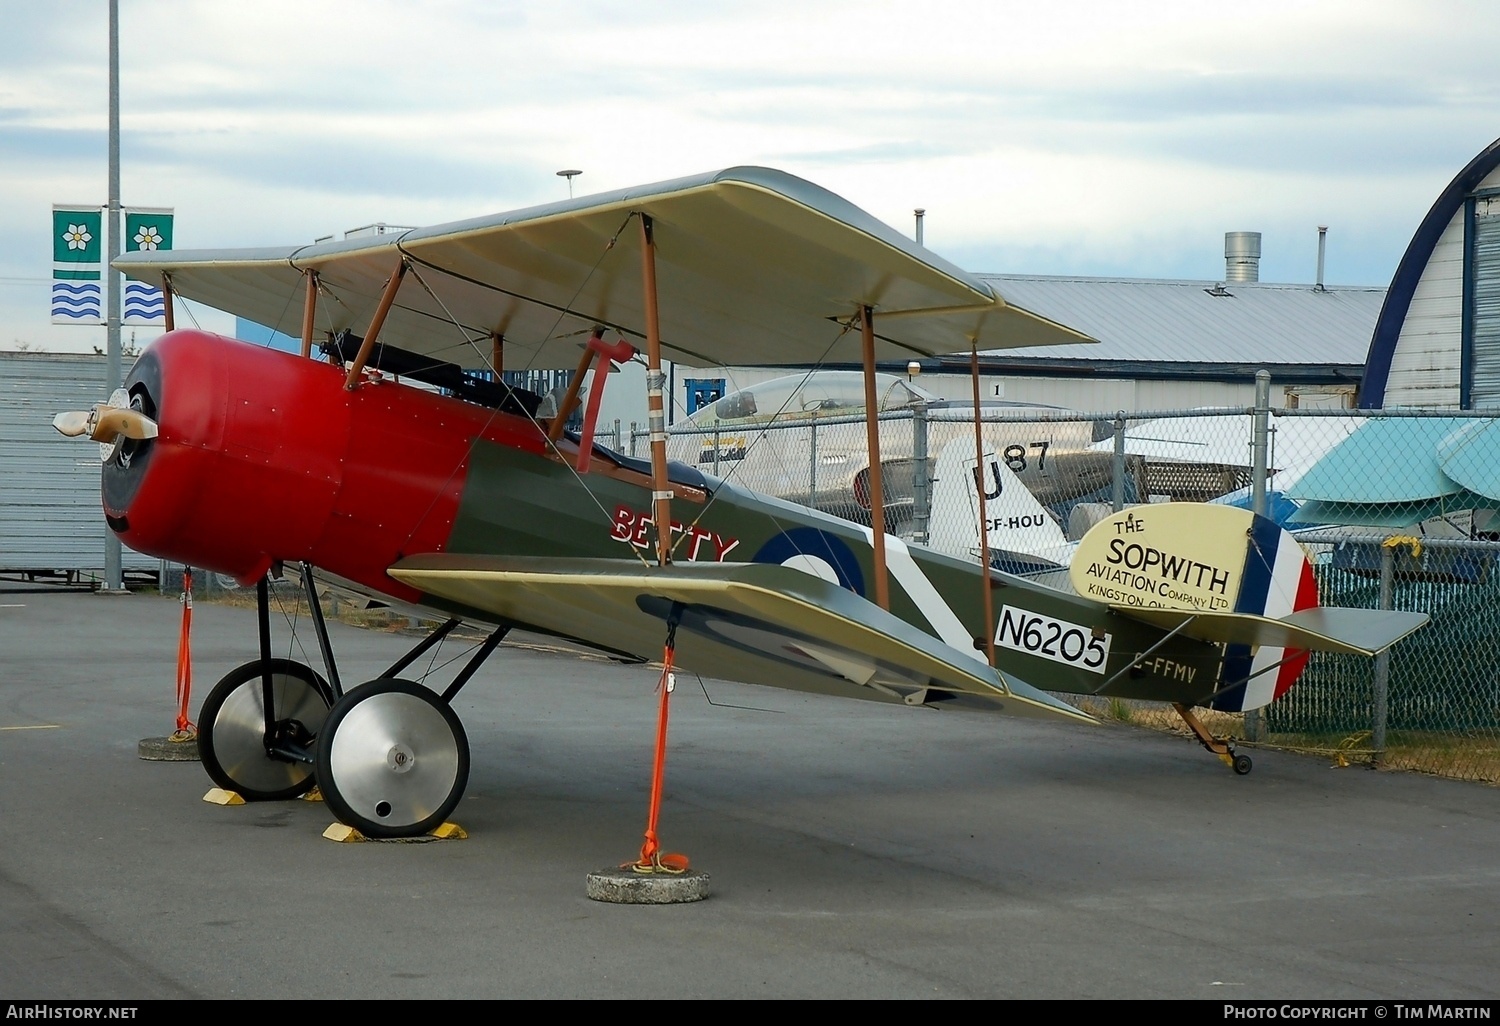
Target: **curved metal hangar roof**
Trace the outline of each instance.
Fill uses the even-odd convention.
[[[1370,344],[1361,406],[1483,407],[1500,406],[1500,142],[1499,138],[1474,157],[1443,190],[1415,232],[1396,271]]]

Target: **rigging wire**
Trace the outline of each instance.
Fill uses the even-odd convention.
[[[174,293],[174,299],[181,301],[181,306],[184,311],[192,322],[194,329],[203,330],[187,299]]]
[[[694,673],[704,696],[709,705],[715,708],[734,709],[762,712],[776,714],[784,714],[784,710],[773,709],[727,703],[715,702],[710,695],[701,675]]]
[[[285,597],[280,594],[268,583],[268,593],[273,597],[277,607],[288,627],[287,658],[290,659],[295,655],[294,648],[301,654],[302,661],[308,666],[312,665],[310,656],[303,643],[298,630],[298,625],[301,615],[301,598],[300,591],[297,601],[290,606],[291,612],[288,611],[289,606]]]
[[[804,374],[796,389],[792,390],[772,417],[768,424],[746,450],[746,458],[758,446],[765,442],[775,421],[785,412],[786,408],[838,342],[853,329],[855,321],[852,316],[847,322],[840,322],[841,330],[830,342],[814,363]],[[696,527],[719,498],[717,492],[711,492],[709,498],[692,522],[692,526]],[[768,512],[767,516],[779,530],[785,531],[785,525],[774,512]],[[722,480],[729,481],[735,472],[745,465],[746,460],[741,460]],[[687,536],[687,531],[674,545],[683,543]]]
[[[542,337],[542,342],[553,337],[565,316],[584,316],[572,310],[572,306],[612,250],[636,213],[632,210],[624,219],[557,316],[552,326]],[[468,460],[480,438],[500,414],[500,409],[494,409],[490,413],[481,432],[470,440],[462,460],[453,469],[435,494],[407,538],[408,543],[435,506],[440,497]],[[493,375],[496,371],[489,359],[474,343],[466,330],[413,265],[409,270],[417,279],[421,286],[438,304],[468,345],[474,349]],[[605,524],[613,523],[613,517],[554,442],[548,439],[548,447],[572,476],[599,511]],[[534,415],[527,411],[526,418],[546,437],[544,428]],[[639,551],[630,545],[630,552],[645,566],[651,565]],[[542,345],[540,341],[532,355],[533,362]]]
[[[292,304],[294,293],[289,292],[282,309],[273,322],[272,325],[281,324]],[[275,327],[271,326],[271,335],[263,344],[263,348],[272,348],[271,344],[277,331]],[[285,337],[292,337],[288,335]]]
[[[470,655],[479,649],[485,643],[481,641],[465,649],[457,652],[440,664],[432,665],[436,658],[436,649],[432,658],[429,662],[429,666],[420,679],[424,682],[432,674],[439,672],[460,659]],[[440,649],[446,638],[445,638],[436,646]]]

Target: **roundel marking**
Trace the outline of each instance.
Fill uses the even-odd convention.
[[[864,596],[863,574],[858,561],[847,543],[835,534],[812,527],[796,527],[776,535],[763,544],[753,557],[754,562],[789,566],[832,582],[857,594]]]

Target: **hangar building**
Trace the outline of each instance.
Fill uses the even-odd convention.
[[[1367,373],[1359,405],[1369,408],[1414,407],[1465,409],[1500,407],[1500,139],[1481,151],[1444,189],[1418,227],[1394,275],[1372,337],[1366,361]]]
[[[1091,412],[1173,410],[1213,406],[1248,406],[1253,402],[1255,373],[1263,367],[1272,374],[1274,406],[1352,407],[1357,402],[1370,338],[1386,292],[1385,288],[1261,283],[1255,261],[1235,260],[1229,253],[1241,236],[1250,235],[1258,256],[1259,237],[1253,233],[1230,233],[1226,238],[1226,275],[1217,281],[980,274],[1008,301],[1089,334],[1098,343],[980,352],[981,398],[1050,405]],[[675,409],[692,413],[705,397],[746,388],[789,372],[785,369],[735,367],[709,372],[679,366],[674,373]],[[921,361],[921,386],[945,398],[968,399],[972,393],[967,356]],[[882,372],[906,374],[905,365],[881,365]]]

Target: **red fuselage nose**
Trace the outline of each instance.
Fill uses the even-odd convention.
[[[531,422],[390,381],[371,382],[346,392],[343,371],[328,364],[194,330],[178,330],[162,336],[141,355],[125,386],[160,427],[156,440],[122,447],[103,467],[102,498],[107,521],[128,546],[150,555],[254,581],[277,560],[305,560],[374,590],[409,600],[418,595],[389,578],[384,570],[406,554],[443,551],[452,527],[475,439],[486,438],[542,452],[543,437]]]

